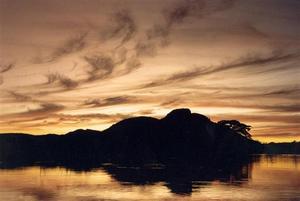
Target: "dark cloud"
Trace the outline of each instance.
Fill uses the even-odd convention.
[[[250,54],[246,56],[237,59],[231,62],[225,63],[215,67],[214,66],[200,67],[195,67],[191,70],[176,73],[166,78],[150,82],[143,86],[144,88],[157,86],[169,84],[175,82],[187,81],[193,79],[198,78],[202,76],[210,75],[221,72],[234,69],[246,67],[248,72],[249,66],[262,68],[262,66],[270,64],[278,64],[289,61],[293,59],[299,58],[300,54],[298,52],[292,53],[283,53],[280,51],[273,51],[271,54],[266,56],[254,54]]]
[[[15,63],[10,63],[6,64],[1,64],[0,67],[0,74],[1,74],[5,73],[9,71],[13,68],[15,67]],[[4,82],[3,76],[0,75],[0,84],[1,86]]]
[[[15,67],[15,64],[14,63],[10,63],[8,64],[4,64],[0,65],[0,73],[4,73],[10,70],[14,67]]]
[[[130,73],[141,66],[141,62],[137,57],[133,56],[128,57],[127,54],[128,50],[125,48],[119,48],[111,52],[106,54],[100,53],[84,56],[83,59],[88,65],[86,67],[87,78],[79,80],[74,80],[62,74],[58,73],[50,73],[46,74],[47,82],[42,86],[47,85],[54,84],[63,88],[63,89],[40,92],[38,93],[44,95],[48,94],[53,93],[63,92],[67,90],[72,90],[76,88],[79,89],[79,86],[98,80],[102,80],[116,76],[122,76]],[[75,61],[72,71],[78,64]]]
[[[207,12],[207,14],[212,14],[210,13],[218,12],[222,11],[227,10],[233,7],[237,1],[235,0],[220,0],[216,1],[213,1],[215,2],[209,1],[207,1],[208,4],[211,3],[210,7]]]
[[[245,23],[239,26],[241,26],[240,29],[241,32],[243,33],[240,33],[248,36],[258,37],[259,38],[266,39],[270,38],[270,35],[269,35],[264,32],[263,32],[260,30],[254,25],[250,23]]]
[[[300,93],[300,88],[293,87],[293,88],[288,89],[284,89],[274,90],[270,92],[265,93],[264,95],[268,96],[271,95],[292,95],[296,94],[299,95]]]
[[[128,10],[123,9],[115,13],[110,17],[112,21],[108,29],[103,32],[102,33],[102,37],[105,39],[120,38],[120,43],[117,47],[121,46],[125,43],[132,39],[137,31],[137,26],[131,14]]]
[[[135,51],[138,56],[155,56],[159,47],[164,47],[170,44],[169,36],[171,33],[173,28],[177,25],[183,23],[186,18],[191,17],[198,19],[201,19],[216,12],[223,11],[229,9],[234,6],[235,0],[219,0],[215,1],[199,0],[185,0],[176,3],[167,8],[162,10],[163,19],[161,23],[155,24],[145,32],[146,37],[143,39],[138,41],[135,46]]]
[[[114,123],[120,120],[132,117],[132,115],[130,114],[125,114],[117,113],[113,114],[97,113],[92,113],[88,114],[71,115],[63,114],[56,114],[53,116],[59,118],[59,122],[65,123],[68,122],[88,122],[94,120],[98,120],[102,122],[110,123]]]
[[[50,61],[56,60],[57,59],[65,55],[80,51],[87,45],[86,40],[85,40],[87,36],[87,32],[83,32],[85,33],[81,33],[67,40],[63,43],[61,47],[59,47],[52,53]]]
[[[272,112],[298,112],[296,113],[300,112],[300,104],[283,104],[279,105],[265,106],[263,106],[262,109],[269,110]]]
[[[6,123],[14,125],[18,124],[27,124],[27,123],[39,121],[44,120],[50,117],[46,116],[41,116],[35,117],[29,116],[25,118],[13,118],[13,120],[6,121],[8,122]]]
[[[120,48],[117,50],[111,55],[105,54],[107,55],[101,54],[100,54],[89,56],[85,56],[84,59],[88,64],[90,68],[87,72],[88,76],[87,80],[84,82],[89,82],[97,80],[106,79],[110,77],[111,78],[115,76],[122,76],[130,73],[140,67],[142,64],[139,58],[135,56],[127,56],[127,50],[124,48]]]
[[[47,84],[57,83],[58,84],[64,88],[67,89],[73,89],[77,87],[78,86],[78,82],[75,81],[61,74],[57,73],[51,73],[46,75],[47,79]]]
[[[139,57],[142,56],[151,56],[151,57],[156,55],[157,53],[157,47],[156,43],[152,41],[147,41],[148,40],[144,41],[138,41],[135,46],[136,55]]]
[[[73,62],[73,68],[72,66],[71,72],[75,70],[78,65],[78,63],[77,62]]]
[[[99,99],[89,99],[85,101],[84,101],[83,105],[90,107],[99,107],[103,106],[103,104],[101,100]]]
[[[117,97],[112,97],[105,99],[105,102],[109,104],[116,104],[125,103],[131,101],[132,98],[127,96],[115,96]]]
[[[249,109],[257,109],[256,113],[258,114],[262,114],[266,113],[270,114],[277,113],[283,113],[287,114],[298,113],[300,112],[300,102],[286,103],[280,103],[275,104],[275,103],[271,104],[266,101],[262,101],[262,96],[257,94],[257,98],[260,98],[260,103],[257,103],[257,99],[256,99],[249,101],[249,98],[248,100],[244,97],[240,99],[235,99],[230,95],[227,97],[210,97],[209,101],[206,100],[202,101],[201,100],[197,101],[190,100],[189,105],[196,107],[203,107],[203,108],[207,107],[228,108],[235,108],[242,109],[240,108]],[[181,103],[183,102],[185,100],[182,100]],[[180,99],[184,99],[182,98],[177,98]]]
[[[261,67],[262,65],[279,63],[288,61],[295,58],[299,57],[299,53],[287,53],[287,54],[280,52],[275,51],[270,55],[266,56],[256,55],[248,55],[244,57],[242,57],[232,62],[226,63],[228,64],[223,64],[216,67],[210,67],[194,68],[193,70],[175,74],[171,76],[166,80],[168,81],[181,81],[193,79],[200,76],[209,75],[233,69],[244,67],[254,66],[258,66]]]
[[[295,104],[276,104],[271,105],[263,104],[247,104],[230,103],[226,105],[227,104],[223,105],[226,107],[238,108],[246,108],[259,109],[263,111],[259,112],[256,113],[266,113],[264,112],[273,113],[299,113],[300,111],[300,104],[295,103]]]
[[[64,41],[60,46],[53,50],[53,52],[49,55],[44,57],[40,56],[37,56],[32,59],[32,62],[35,64],[50,62],[56,61],[57,60],[67,55],[78,52],[82,50],[86,47],[87,47],[87,42],[86,37],[87,39],[88,32],[83,32],[75,35]]]
[[[13,120],[6,121],[7,124],[14,125],[16,129],[18,126],[22,129],[27,128],[39,128],[47,126],[61,126],[59,127],[65,126],[72,125],[72,130],[77,125],[84,122],[91,122],[96,123],[94,122],[109,123],[114,123],[120,120],[132,117],[132,114],[126,114],[116,113],[112,114],[100,113],[76,114],[67,114],[52,112],[54,113],[49,113],[46,115],[15,115]]]
[[[282,87],[277,87],[280,89],[267,90],[269,91],[260,94],[259,93],[257,97],[261,97],[272,98],[278,98],[290,100],[299,100],[300,98],[300,90],[299,86],[286,86]],[[275,88],[274,86],[273,88]]]
[[[243,99],[247,98],[247,100],[254,100],[258,98],[270,99],[277,98],[291,100],[298,100],[300,97],[300,90],[299,86],[281,85],[283,86],[262,87],[242,87],[234,89],[235,88],[227,88],[225,87],[220,90],[216,93],[214,97],[216,98],[223,99],[229,98],[233,100],[234,99]],[[204,86],[203,89],[206,89],[211,90],[215,88],[213,87],[208,87]]]
[[[130,96],[114,96],[116,97],[111,97],[107,98],[100,100],[102,99],[90,99],[86,100],[83,104],[84,106],[93,107],[100,107],[114,105],[125,104],[130,103],[134,101],[134,98]]]
[[[104,55],[94,55],[92,56],[85,56],[84,59],[89,65],[91,68],[90,72],[89,70],[88,73],[88,80],[91,81],[106,78],[113,73],[113,71],[115,67],[115,62],[112,57]]]
[[[45,115],[50,113],[54,113],[62,110],[65,108],[63,105],[51,103],[41,103],[40,106],[40,108],[36,109],[28,109],[28,111],[24,113],[22,113],[20,114],[27,115]]]
[[[184,105],[183,99],[182,101],[181,98],[176,98],[174,99],[168,100],[161,103],[160,106],[167,107],[175,107],[179,105]]]
[[[12,91],[8,91],[9,95],[15,99],[16,101],[20,102],[31,101],[32,99],[30,96],[19,93]]]
[[[4,116],[7,118],[21,118],[19,119],[26,118],[42,117],[49,117],[49,115],[50,115],[63,110],[65,108],[63,105],[51,103],[40,103],[39,106],[39,108],[35,109],[27,109],[27,111],[18,113],[14,113],[7,115],[2,115],[0,116]]]
[[[142,110],[138,111],[138,114],[141,115],[153,115],[153,113],[154,111],[150,109],[146,110]]]

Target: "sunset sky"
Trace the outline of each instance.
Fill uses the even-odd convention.
[[[253,126],[252,131],[253,138],[263,142],[300,140],[300,0],[192,0],[181,1],[169,0],[23,0],[0,0],[0,133],[17,132],[38,134],[55,133],[60,134],[80,128],[88,128],[101,130],[124,118],[143,115],[161,118],[175,108],[188,107],[194,112],[206,115],[213,121],[224,119],[236,119]]]

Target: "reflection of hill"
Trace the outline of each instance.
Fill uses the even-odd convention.
[[[252,165],[255,161],[251,158],[248,162],[242,163],[235,163],[228,166],[221,167],[209,166],[202,166],[195,164],[190,165],[174,164],[149,164],[137,165],[111,164],[113,163],[98,164],[86,162],[87,163],[68,163],[64,164],[52,163],[43,163],[39,164],[43,169],[51,168],[59,166],[67,169],[68,170],[79,172],[87,172],[99,169],[103,170],[119,183],[123,185],[154,185],[159,183],[164,185],[173,193],[183,195],[191,195],[193,192],[201,190],[201,188],[207,185],[210,185],[212,181],[216,181],[223,182],[230,185],[240,185],[251,179],[252,169]],[[32,166],[37,164],[25,164],[28,166]],[[13,168],[11,165],[6,168]],[[260,158],[252,158],[256,160]],[[19,165],[14,167],[20,167]]]
[[[205,185],[207,185],[212,181],[218,181],[230,183],[237,184],[241,181],[246,182],[251,176],[252,167],[251,164],[235,164],[234,166],[228,167],[222,169],[211,167],[203,167],[195,165],[190,166],[180,165],[175,165],[159,167],[155,166],[129,167],[122,167],[114,165],[104,166],[104,170],[108,172],[114,178],[118,181],[130,185],[143,185],[154,184],[158,182],[163,182],[173,193],[180,194],[189,194]]]
[[[174,110],[161,120],[148,117],[138,117],[123,120],[104,131],[82,130],[77,130],[61,136],[57,135],[52,135],[36,136],[20,134],[8,134],[0,136],[0,161],[2,161],[2,165],[21,163],[52,162],[56,164],[69,164],[74,165],[86,162],[98,164],[104,162],[108,162],[128,164],[160,163],[190,165],[188,164],[217,165],[223,166],[233,162],[247,160],[249,154],[260,152],[262,148],[261,144],[237,134],[229,129],[211,121],[205,116],[195,113],[191,113],[189,109]]]

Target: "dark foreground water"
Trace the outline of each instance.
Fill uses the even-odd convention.
[[[277,156],[260,156],[247,165],[236,167],[229,170],[216,170],[204,169],[200,167],[188,167],[181,168],[167,167],[158,164],[154,164],[144,167],[126,167],[110,164],[106,164],[98,168],[83,171],[60,167],[48,168],[37,166],[21,168],[7,169],[0,169],[0,200],[7,201],[30,200],[52,200],[56,201],[63,200],[85,200],[89,201],[104,200],[177,200],[201,200],[205,201],[210,200],[259,200],[263,201],[280,200],[286,200],[293,201],[300,200],[300,156],[294,156],[281,155]]]

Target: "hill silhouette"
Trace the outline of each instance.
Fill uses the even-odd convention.
[[[37,136],[26,134],[10,134],[0,135],[0,156],[1,166],[14,166],[41,163],[55,163],[56,165],[73,166],[87,164],[92,167],[96,164],[103,163],[138,164],[159,163],[188,165],[192,164],[203,165],[212,165],[217,166],[247,160],[250,154],[261,153],[263,149],[263,145],[258,142],[238,134],[229,128],[212,121],[204,115],[193,113],[188,109],[177,109],[172,111],[163,118],[159,119],[148,117],[136,117],[123,120],[113,125],[104,131],[86,130],[79,129],[64,135],[57,135],[53,134]]]

